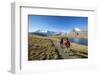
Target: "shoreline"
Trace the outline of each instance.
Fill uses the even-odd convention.
[[[87,53],[88,51],[88,46],[75,43],[71,43],[71,48],[70,46],[71,49],[76,51],[79,52],[83,52]]]

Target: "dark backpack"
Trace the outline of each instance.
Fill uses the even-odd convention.
[[[63,39],[61,39],[60,44],[63,44]]]

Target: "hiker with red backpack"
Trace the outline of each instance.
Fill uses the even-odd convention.
[[[70,52],[70,40],[69,42],[68,38],[64,39],[63,38],[63,43],[65,50],[64,51],[68,53]]]
[[[63,43],[66,48],[70,48],[70,41],[67,39],[69,38],[65,39],[64,39]]]
[[[63,47],[70,48],[70,42],[67,37],[65,40],[65,38],[61,38],[60,43],[61,49]]]

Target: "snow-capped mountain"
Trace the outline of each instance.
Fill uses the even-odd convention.
[[[47,33],[49,31],[47,30],[38,30],[34,32],[41,33]]]
[[[32,33],[35,34],[45,36],[50,36],[60,34],[57,32],[46,30],[38,30]]]
[[[76,27],[76,28],[73,29],[73,31],[78,32],[83,31],[81,29]]]

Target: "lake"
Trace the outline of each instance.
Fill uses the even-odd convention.
[[[86,45],[87,47],[88,43],[88,39],[80,38],[70,38],[69,41],[75,43],[83,45]]]

